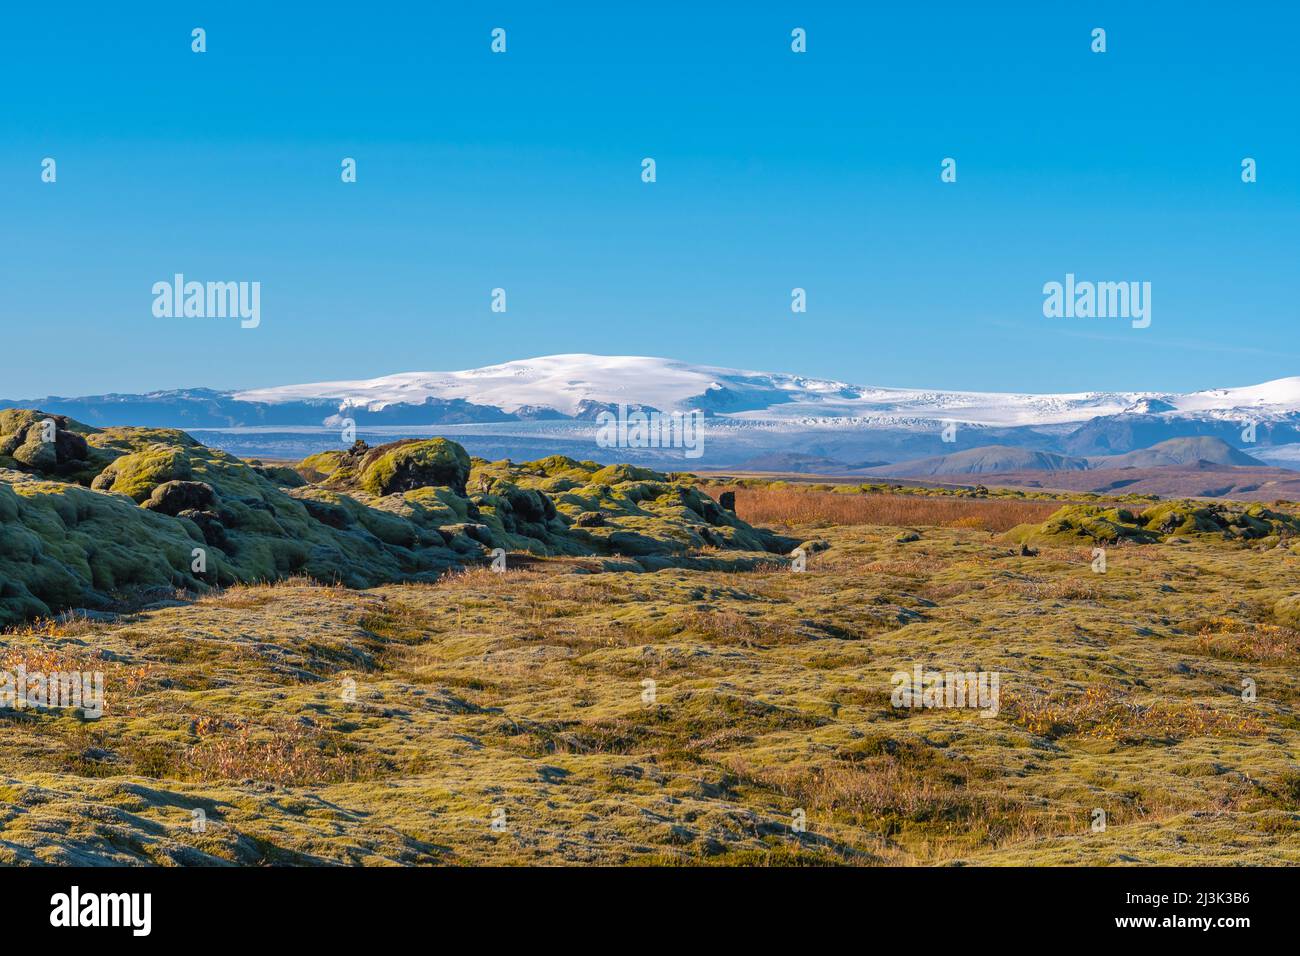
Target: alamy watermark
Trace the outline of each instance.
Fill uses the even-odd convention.
[[[628,411],[627,405],[619,404],[617,414],[604,410],[595,417],[598,428],[596,440],[599,447],[627,449],[666,448],[681,448],[688,459],[698,458],[703,455],[704,430],[703,425],[704,417],[701,411],[662,413],[658,411]]]
[[[1074,273],[1066,273],[1065,282],[1049,281],[1043,285],[1043,316],[1050,318],[1129,318],[1134,329],[1145,329],[1151,324],[1151,283],[1147,281],[1095,282],[1083,280],[1077,282]]]
[[[116,893],[102,892],[82,892],[78,885],[73,885],[67,893],[56,893],[50,897],[51,912],[49,918],[50,926],[58,928],[97,927],[129,927],[135,937],[149,936],[151,930],[152,895],[147,892]]]
[[[260,324],[260,281],[216,282],[186,281],[183,274],[177,273],[171,282],[164,281],[154,282],[151,292],[154,296],[153,315],[159,318],[241,318],[241,328],[257,328]]]
[[[1000,710],[1000,672],[955,672],[923,671],[921,664],[916,664],[912,672],[900,671],[893,674],[891,680],[894,685],[890,703],[897,708],[963,708],[980,709],[980,717],[995,717]]]
[[[31,709],[80,709],[87,719],[99,719],[104,713],[104,677],[102,672],[28,672],[22,663],[13,671],[0,671],[0,708],[18,710]]]

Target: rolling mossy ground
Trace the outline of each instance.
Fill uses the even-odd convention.
[[[603,558],[608,566],[649,571],[671,566],[712,567],[749,566],[787,552],[799,542],[745,524],[690,484],[644,469],[554,458],[522,464],[471,459],[458,444],[437,438],[312,455],[297,468],[261,466],[204,446],[180,430],[134,428],[97,429],[35,411],[0,412],[0,627],[77,608],[97,610],[243,583],[268,582],[296,576],[361,588],[402,581],[432,581],[453,569],[485,562],[495,550]]]
[[[62,709],[0,708],[0,863],[331,864],[1300,864],[1300,545],[1293,508],[1197,502],[1076,503],[1001,535],[971,526],[931,527],[909,508],[906,525],[787,522],[781,537],[723,511],[692,477],[555,457],[527,463],[480,461],[442,439],[326,453],[290,469],[240,461],[168,429],[96,429],[34,413],[0,412],[0,673],[102,672],[104,716]],[[893,707],[893,675],[916,669],[1000,674],[998,712]],[[189,565],[195,546],[209,553],[206,576]],[[485,566],[493,548],[508,552],[503,572]],[[801,541],[802,574],[783,555]],[[1006,501],[962,506],[1005,511]]]
[[[789,568],[613,570],[599,557],[511,554],[503,574],[480,568],[362,591],[301,580],[234,588],[110,618],[45,623],[0,634],[0,668],[102,670],[106,709],[98,721],[59,711],[0,711],[0,863],[355,864],[1300,864],[1300,549],[1288,541],[1266,547],[1204,535],[1108,545],[1106,573],[1095,573],[1092,538],[1040,543],[1027,555],[984,530],[927,527],[825,526],[794,530],[811,542],[803,574]],[[467,482],[507,533],[528,539],[552,518],[525,491],[542,491],[562,514],[599,494],[614,518],[638,504],[623,481],[595,491],[587,463],[477,466]],[[1000,673],[999,712],[891,707],[892,674],[915,668]],[[681,506],[658,494],[652,501],[670,517]]]

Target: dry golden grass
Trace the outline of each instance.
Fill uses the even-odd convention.
[[[94,632],[95,622],[89,618],[78,614],[72,614],[59,618],[46,619],[39,618],[23,624],[0,630],[0,634],[23,638],[75,638]]]
[[[245,584],[238,584],[222,589],[216,589],[196,598],[199,604],[215,604],[227,607],[250,608],[261,606],[272,600],[286,588],[312,588],[339,594],[347,593],[346,589],[336,583],[321,582],[305,576],[292,576],[277,582],[260,582]],[[186,597],[183,592],[177,595],[182,599]]]
[[[1096,600],[1101,592],[1099,587],[1089,580],[1082,579],[1034,580],[1009,582],[1005,587],[1012,594],[1033,601],[1056,600]]]
[[[0,646],[0,673],[13,673],[20,667],[29,674],[78,673],[103,673],[114,694],[129,697],[136,695],[155,672],[155,666],[149,662],[129,665],[107,658],[97,649],[87,649],[73,645],[37,647],[27,646]],[[25,629],[21,632],[14,632],[14,636],[63,636],[62,626],[46,622],[33,629]]]
[[[850,824],[879,823],[881,818],[902,817],[915,821],[971,819],[984,810],[965,788],[970,773],[963,767],[949,767],[947,777],[934,774],[929,767],[911,765],[893,755],[883,754],[861,763],[827,762],[822,764],[760,769],[753,768],[742,758],[733,758],[728,764],[736,773],[758,785],[775,790],[807,810],[841,813]]]
[[[873,525],[896,526],[938,526],[1002,532],[1024,523],[1040,522],[1063,506],[1060,501],[1032,501],[911,495],[853,494],[801,490],[793,488],[728,488],[709,489],[716,495],[728,490],[736,492],[737,516],[752,524],[772,527]]]
[[[693,610],[686,613],[684,620],[689,632],[717,646],[766,647],[803,640],[797,631],[786,625],[771,622],[760,617],[729,611],[705,611]]]
[[[374,779],[383,765],[375,755],[351,752],[333,736],[297,723],[285,722],[273,728],[259,727],[247,721],[203,718],[195,722],[194,731],[199,741],[186,749],[171,772],[178,777],[208,781],[255,779],[285,785],[301,786]]]
[[[1225,660],[1260,661],[1277,661],[1293,658],[1300,649],[1300,633],[1290,628],[1266,622],[1247,623],[1224,617],[1217,617],[1203,624],[1198,631],[1197,649],[1202,653]]]
[[[1234,734],[1247,737],[1262,736],[1269,731],[1259,720],[1189,701],[1162,700],[1140,705],[1108,687],[1092,687],[1083,692],[1052,696],[1003,691],[1000,706],[1010,720],[1036,734],[1052,738],[1076,735],[1127,743],[1210,735]]]
[[[1272,609],[1295,592],[1300,549],[1248,549],[1207,541],[1114,548],[1106,574],[1093,574],[1087,546],[1051,547],[1023,556],[979,530],[922,527],[917,539],[900,540],[897,527],[795,529],[828,545],[810,554],[807,570],[592,572],[583,559],[513,559],[504,575],[479,567],[425,584],[390,585],[363,592],[298,583],[245,589],[107,620],[44,624],[0,637],[0,662],[88,670],[105,661],[107,705],[100,720],[32,709],[0,715],[0,862],[351,863],[674,864],[1300,864],[1300,680],[1293,665],[1300,637]],[[918,665],[940,671],[977,669],[1001,674],[1000,710],[990,718],[959,708],[902,710],[891,705],[891,674]],[[190,830],[190,807],[205,806],[215,824],[205,835]],[[1022,503],[956,499],[948,503],[975,510]],[[489,829],[495,811],[507,810],[509,833]],[[147,674],[133,694],[119,667]],[[1239,695],[1245,677],[1257,681],[1257,701]],[[1090,829],[1096,809],[1106,812],[1107,830]]]

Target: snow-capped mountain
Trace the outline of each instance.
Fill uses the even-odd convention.
[[[707,418],[708,452],[695,466],[731,465],[768,454],[795,454],[854,464],[944,455],[980,446],[1001,445],[1075,456],[1116,455],[1179,437],[1213,437],[1280,462],[1298,460],[1285,446],[1300,445],[1300,376],[1240,387],[1218,387],[1189,393],[1104,391],[1060,394],[981,392],[860,385],[801,375],[704,366],[655,357],[563,354],[461,371],[403,373],[365,380],[327,382],[232,391],[205,389],[0,402],[2,407],[36,407],[96,425],[170,426],[205,432],[204,440],[242,453],[291,458],[338,440],[340,426],[351,420],[363,436],[445,434],[485,457],[535,457],[560,452],[578,457],[610,458],[610,451],[596,446],[595,418],[606,410],[702,411]],[[668,450],[625,449],[616,457],[655,464],[672,457]]]
[[[565,354],[528,359],[464,371],[406,373],[365,380],[330,382],[239,391],[232,397],[243,402],[271,405],[290,403],[338,403],[340,412],[360,410],[376,413],[398,405],[422,405],[429,400],[459,401],[512,413],[545,409],[575,418],[594,405],[636,405],[665,411],[699,409],[716,415],[754,420],[878,419],[927,421],[936,419],[998,427],[1057,425],[1123,413],[1216,413],[1230,417],[1246,409],[1261,417],[1300,413],[1300,376],[1239,388],[1220,388],[1186,394],[1143,392],[1095,392],[1052,394],[978,392],[860,386],[838,381],[787,374],[709,367],[654,357]]]

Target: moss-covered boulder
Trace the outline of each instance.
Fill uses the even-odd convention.
[[[309,456],[298,463],[294,470],[307,483],[319,482],[331,476],[337,471],[348,456],[348,452],[341,450],[331,450]]]
[[[292,488],[301,487],[309,483],[299,471],[294,468],[285,466],[268,466],[254,463],[255,470],[261,475],[281,487]]]
[[[155,444],[143,450],[123,455],[116,459],[93,480],[91,488],[123,494],[140,503],[149,498],[155,488],[167,482],[189,480],[192,475],[191,461],[187,449],[173,445]]]
[[[1256,541],[1263,539],[1287,537],[1300,533],[1300,522],[1295,516],[1271,509],[1261,503],[1243,507],[1224,502],[1204,503],[1183,501],[1161,502],[1143,511],[1140,518],[1144,528],[1165,536],[1208,536],[1225,540]]]
[[[148,498],[142,503],[142,507],[168,515],[175,516],[187,511],[208,511],[217,503],[217,496],[211,485],[203,482],[172,480],[159,485],[153,488]]]
[[[340,488],[355,488],[375,497],[381,497],[426,487],[441,486],[449,488],[462,497],[466,495],[466,486],[471,466],[470,457],[460,445],[442,438],[424,440],[406,440],[368,449],[358,459],[356,450],[340,459],[325,485]]]
[[[1128,542],[1143,544],[1175,538],[1237,543],[1254,546],[1267,546],[1300,534],[1300,518],[1256,503],[1248,506],[1222,502],[1209,503],[1177,500],[1160,502],[1136,513],[1128,509],[1085,505],[1071,505],[1061,508],[1040,524],[1021,525],[1004,534],[1002,539],[1016,543],[1070,544],[1087,542],[1101,544]]]
[[[66,607],[104,607],[127,594],[149,589],[202,588],[205,582],[191,572],[195,547],[203,547],[203,539],[182,521],[136,507],[126,498],[96,493],[71,483],[57,483],[0,472],[0,626],[28,617],[47,616]],[[207,583],[233,583],[235,579],[219,555],[213,553]]]
[[[1002,536],[1003,540],[1018,544],[1039,543],[1068,545],[1081,543],[1102,544],[1114,544],[1126,541],[1137,543],[1149,543],[1159,540],[1159,535],[1140,526],[1138,516],[1127,510],[1085,505],[1068,505],[1055,512],[1040,524],[1021,525]]]
[[[88,445],[85,435],[94,431],[60,415],[48,415],[39,411],[10,409],[0,412],[0,467],[7,467],[42,476],[86,484],[115,456],[110,453],[102,453]]]
[[[648,468],[639,467],[626,464],[619,464],[605,467],[598,470],[590,476],[590,482],[600,484],[615,484],[639,481],[652,481],[665,482],[669,480],[666,475]]]
[[[24,436],[22,442],[12,449],[12,457],[19,464],[34,470],[44,472],[53,472],[58,463],[57,444],[53,441],[44,441],[41,436],[42,427],[38,424],[30,427]]]
[[[1300,593],[1278,601],[1274,607],[1274,618],[1280,624],[1300,631]]]
[[[637,559],[666,556],[678,561],[704,549],[751,552],[764,555],[788,553],[798,542],[746,524],[690,483],[670,480],[663,473],[627,465],[604,466],[558,455],[530,463],[474,461],[468,488],[483,520],[508,547],[524,548],[542,554],[603,554]],[[657,561],[641,561],[643,566],[664,566]],[[537,500],[523,492],[536,492]]]

